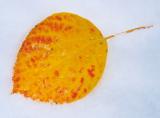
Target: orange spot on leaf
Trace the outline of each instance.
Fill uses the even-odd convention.
[[[54,71],[54,75],[58,77],[59,76],[59,72],[60,71],[56,70]]]
[[[74,76],[72,79],[72,82],[75,82],[76,78]]]
[[[85,87],[83,91],[85,92],[83,93],[87,93],[87,89]]]
[[[90,28],[91,33],[92,32],[95,32],[95,29],[94,28]]]
[[[35,63],[35,60],[32,56],[31,61],[33,63]]]

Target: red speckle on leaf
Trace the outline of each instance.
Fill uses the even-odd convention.
[[[72,98],[76,98],[77,94],[76,92],[72,92]]]
[[[21,72],[20,69],[15,69],[15,73],[18,74]]]
[[[39,36],[35,36],[37,37],[33,37],[32,40],[37,43],[41,43],[48,44],[52,43],[52,38],[51,37]]]
[[[66,31],[73,29],[72,28],[72,26],[67,26],[63,29]]]
[[[48,22],[44,25],[47,26],[49,28],[51,28],[52,24],[53,23]]]
[[[55,22],[51,23],[47,23],[44,25],[53,31],[57,32],[62,30],[64,26],[64,24],[59,22]]]
[[[15,77],[13,80],[14,82],[18,82],[20,79],[20,77]]]
[[[60,21],[63,19],[59,16],[55,16],[56,19]]]
[[[81,84],[83,84],[84,80],[83,76],[80,80]]]
[[[57,87],[57,89],[56,90],[59,95],[64,95],[67,89],[68,88],[62,87]]]
[[[89,75],[89,76],[93,78],[95,75],[94,70],[95,72],[95,66],[93,65],[91,65],[91,68],[87,69],[87,71]]]
[[[22,45],[21,50],[28,53],[29,52],[31,52],[33,50],[31,46],[31,43],[29,41],[25,40]]]
[[[29,97],[29,95],[27,91],[21,91],[24,95],[25,97]]]
[[[64,24],[55,22],[56,23],[52,24],[49,26],[52,30],[53,31],[57,32],[62,30],[64,26]]]
[[[56,21],[54,24],[54,30],[57,31],[59,30],[59,26]]]

